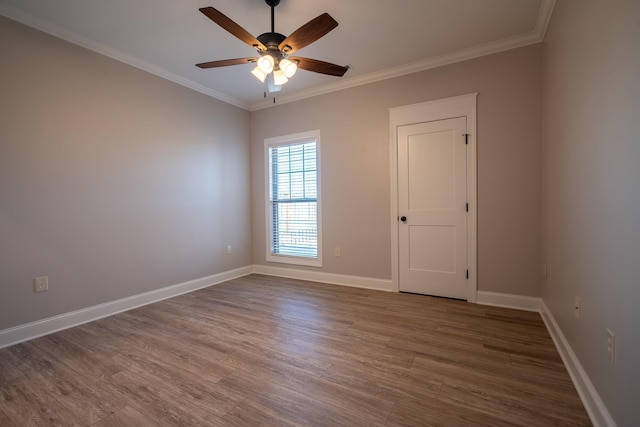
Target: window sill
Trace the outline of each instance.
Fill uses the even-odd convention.
[[[266,261],[269,262],[288,264],[294,265],[305,266],[318,267],[322,267],[322,262],[321,258],[308,258],[291,256],[267,254]]]

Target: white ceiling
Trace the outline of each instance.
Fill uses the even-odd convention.
[[[282,0],[275,10],[275,31],[287,35],[323,12],[328,12],[340,25],[331,32],[295,54],[351,67],[344,77],[340,78],[300,70],[276,96],[279,103],[405,74],[541,41],[556,0]],[[270,31],[270,9],[263,0],[0,0],[0,14],[246,109],[255,110],[273,105],[273,99],[263,99],[264,85],[251,75],[252,64],[204,70],[194,67],[196,63],[222,59],[255,56],[254,50],[218,26],[197,10],[202,7],[213,6],[255,36]]]

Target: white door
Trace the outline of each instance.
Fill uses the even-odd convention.
[[[466,116],[398,127],[398,220],[399,291],[441,296],[466,300],[468,296],[467,225],[467,148],[465,137],[467,130]]]

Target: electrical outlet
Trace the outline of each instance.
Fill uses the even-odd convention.
[[[577,295],[575,298],[574,305],[574,314],[576,319],[579,319],[580,317],[580,299]]]
[[[34,292],[38,293],[39,292],[43,292],[48,290],[48,276],[41,276],[43,277],[38,277],[34,279]]]
[[[609,329],[606,329],[607,345],[607,351],[609,360],[611,364],[615,364],[615,335],[613,331]]]
[[[232,254],[232,247],[233,246],[229,245],[227,247],[227,254]]]
[[[336,247],[335,250],[335,256],[337,257],[341,257],[341,249],[340,247]]]

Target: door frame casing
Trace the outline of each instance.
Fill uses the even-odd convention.
[[[399,292],[399,273],[398,172],[398,127],[458,117],[466,117],[467,121],[468,144],[467,151],[467,201],[469,205],[467,228],[467,260],[469,273],[467,301],[475,303],[477,292],[477,146],[477,126],[476,121],[478,92],[464,95],[403,106],[390,108],[390,195],[391,207],[390,211],[391,239],[392,291]]]

